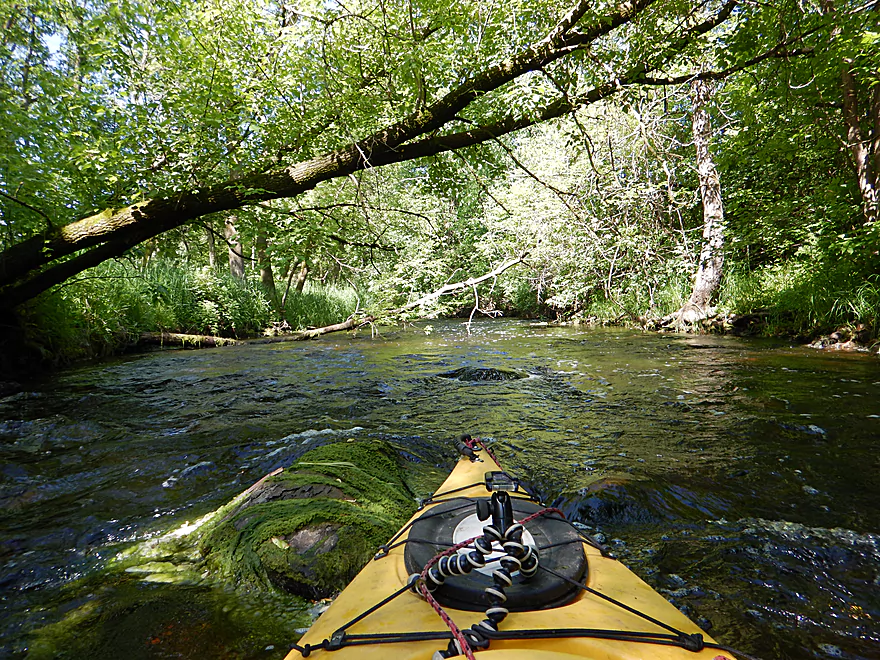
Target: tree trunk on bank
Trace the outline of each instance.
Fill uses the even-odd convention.
[[[267,253],[268,241],[266,234],[261,232],[257,235],[255,243],[257,259],[260,269],[260,273],[261,281],[274,307],[278,312],[279,304],[271,261]]]
[[[298,270],[294,268],[292,263],[288,266],[287,281],[285,290],[281,300],[282,318],[284,314],[291,289],[295,277],[296,279],[295,289],[298,294],[302,292],[310,269],[309,268],[306,260],[302,260],[299,265]]]
[[[692,124],[704,219],[703,242],[692,292],[688,301],[676,315],[678,324],[691,324],[706,317],[710,308],[711,301],[720,284],[724,259],[723,253],[725,224],[719,176],[709,148],[712,136],[711,119],[707,107],[711,101],[712,91],[709,84],[701,79],[691,82],[692,102]]]
[[[244,279],[244,260],[242,250],[242,246],[239,240],[239,235],[235,225],[235,217],[226,218],[224,234],[228,245],[228,257],[230,272],[233,276],[239,279]]]
[[[855,63],[850,60],[844,60],[841,71],[842,111],[847,144],[854,168],[860,193],[863,212],[867,223],[875,222],[880,214],[880,84],[876,71],[868,75],[869,79],[864,81],[864,98],[869,100],[863,105],[859,97],[859,80],[857,80]],[[824,0],[822,5],[824,13],[829,16],[834,16],[836,10],[833,0]],[[832,32],[832,37],[839,37],[841,30],[838,25]],[[874,10],[880,12],[880,4],[875,3]],[[867,119],[865,131],[862,126],[863,119]]]
[[[843,115],[846,131],[847,142],[855,167],[865,221],[869,223],[877,220],[880,212],[880,190],[878,190],[880,161],[880,82],[875,82],[872,98],[868,112],[863,112],[860,107],[857,83],[852,62],[845,62],[842,69]],[[863,115],[869,115],[868,134],[863,131],[861,121]]]
[[[295,289],[297,293],[302,294],[310,269],[306,260],[303,260],[300,264],[299,271],[296,276]]]
[[[15,307],[84,270],[121,255],[139,243],[207,214],[236,209],[243,205],[302,194],[322,182],[364,169],[405,161],[472,146],[569,113],[615,94],[626,85],[650,83],[647,75],[655,66],[729,18],[738,0],[728,0],[716,14],[670,38],[663,51],[581,95],[575,102],[563,97],[533,112],[503,115],[494,122],[453,134],[437,135],[442,128],[457,118],[472,102],[529,72],[538,71],[576,51],[587,49],[592,42],[627,23],[649,6],[652,0],[625,1],[582,26],[578,24],[591,6],[586,0],[577,0],[544,38],[472,76],[434,102],[360,140],[314,158],[266,171],[258,171],[227,181],[150,199],[122,208],[112,208],[62,226],[54,226],[0,252],[0,307]]]
[[[215,269],[217,260],[216,255],[216,249],[215,238],[213,230],[212,223],[208,222],[206,225],[206,231],[208,251],[209,267],[211,270]]]

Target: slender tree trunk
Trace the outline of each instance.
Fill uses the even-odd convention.
[[[854,164],[866,222],[872,222],[877,219],[880,208],[880,193],[878,193],[878,177],[877,166],[880,161],[877,152],[877,147],[880,143],[880,137],[877,133],[880,126],[880,92],[875,88],[870,106],[870,131],[875,134],[867,137],[862,130],[861,121],[863,114],[859,107],[858,90],[852,62],[845,62],[842,69],[843,117],[846,129],[846,138]]]
[[[206,226],[206,231],[208,251],[209,266],[212,271],[216,266],[217,260],[215,238],[212,223],[209,221]]]
[[[880,148],[880,82],[875,78],[870,101],[866,112],[860,107],[858,89],[854,64],[851,60],[844,60],[841,71],[841,86],[843,106],[843,118],[847,141],[856,175],[866,222],[875,222],[880,214]],[[824,15],[834,16],[836,12],[834,0],[823,0],[822,6]],[[832,30],[832,38],[840,37],[841,29],[839,25]],[[862,129],[862,119],[867,115],[867,135]],[[880,4],[875,4],[875,11],[880,11]]]
[[[230,272],[233,276],[239,279],[244,279],[244,260],[238,232],[235,226],[235,217],[226,218],[225,225],[225,230],[224,234],[228,244],[228,256]]]
[[[873,167],[875,187],[875,191],[880,189],[880,76],[876,76],[874,82],[873,95],[871,107],[872,131],[871,147],[873,154]]]
[[[156,240],[149,240],[142,244],[144,248],[141,259],[141,270],[145,270],[148,266],[156,250]]]
[[[712,135],[711,119],[707,107],[711,99],[712,91],[707,81],[695,80],[691,85],[693,109],[692,114],[692,124],[704,217],[703,241],[693,289],[688,302],[678,313],[678,322],[691,323],[706,317],[710,303],[719,285],[722,276],[725,221],[719,176],[709,148]]]
[[[260,273],[261,281],[271,300],[274,308],[278,311],[279,305],[278,298],[271,261],[267,253],[268,241],[266,234],[263,232],[259,232],[256,238],[255,244],[257,259],[260,269]]]
[[[299,271],[296,276],[296,281],[295,288],[297,292],[301,294],[303,291],[310,269],[306,260],[302,260],[299,267]]]
[[[871,148],[873,153],[873,170],[874,174],[875,190],[880,189],[880,76],[875,76],[871,108],[872,132]]]

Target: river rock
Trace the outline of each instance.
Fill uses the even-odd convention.
[[[209,572],[216,577],[233,580],[237,585],[255,588],[273,587],[311,599],[326,598],[343,588],[375,553],[378,547],[389,539],[414,511],[416,504],[405,483],[395,449],[381,441],[361,442],[348,441],[327,445],[308,452],[290,468],[259,483],[226,512],[218,524],[203,536],[200,548]]]
[[[438,374],[439,377],[455,380],[471,382],[494,381],[506,381],[526,378],[524,374],[511,370],[491,368],[471,367],[464,367],[451,371]]]

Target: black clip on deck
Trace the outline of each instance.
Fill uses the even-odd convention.
[[[508,491],[515,492],[519,490],[519,484],[518,480],[507,473],[503,471],[487,471],[484,475],[486,489],[491,492],[502,491]]]
[[[462,455],[468,458],[473,462],[483,462],[476,454],[476,450],[467,444],[464,440],[466,438],[470,439],[470,436],[462,436],[462,439],[455,442],[456,450]]]

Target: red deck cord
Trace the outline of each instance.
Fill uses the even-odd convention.
[[[479,438],[472,438],[465,442],[471,449],[476,449],[477,446],[481,449],[497,464],[501,467],[500,463],[494,454],[484,442]]]
[[[425,566],[420,575],[420,579],[421,583],[419,589],[422,594],[448,627],[468,660],[475,660],[472,649],[461,631],[455,623],[446,613],[427,588],[425,580],[429,569],[443,557],[458,551],[460,549],[468,546],[476,540],[480,536],[476,536],[459,543],[433,557]]]

